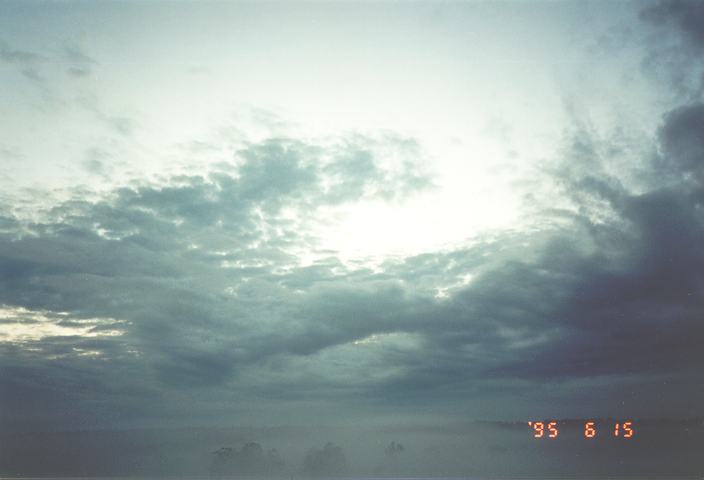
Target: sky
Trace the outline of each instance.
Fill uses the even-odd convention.
[[[366,434],[403,431],[426,449],[428,465],[394,469],[432,474],[468,473],[462,463],[442,469],[433,442],[440,426],[550,418],[702,419],[704,411],[704,3],[696,1],[297,2],[131,1],[0,1],[0,423],[6,455],[0,447],[0,474],[27,474],[32,443],[64,444],[63,432],[139,432],[135,438],[166,439],[168,430],[195,449],[194,431],[216,445],[231,442],[230,460],[260,454],[241,441],[262,440],[296,451],[295,435],[311,435],[310,463],[337,455],[331,436],[350,452]],[[74,460],[57,464],[44,457],[45,473],[163,473],[159,463],[88,468],[79,448]],[[500,441],[489,454],[507,454]],[[403,454],[387,447],[387,460]]]

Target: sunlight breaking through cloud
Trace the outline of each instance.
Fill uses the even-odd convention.
[[[54,312],[43,310],[32,310],[22,307],[16,307],[5,305],[0,305],[0,343],[27,344],[39,342],[48,337],[79,337],[86,338],[115,337],[123,335],[126,322],[110,318],[74,318],[67,312]],[[98,352],[75,348],[80,355],[92,355]]]

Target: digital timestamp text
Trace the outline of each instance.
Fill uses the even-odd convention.
[[[604,424],[599,425],[594,421],[586,421],[583,425],[583,434],[584,438],[594,438],[601,435],[607,435],[618,438],[629,439],[634,437],[635,433],[633,421],[617,422],[606,425]],[[537,439],[555,439],[559,437],[560,433],[559,423],[556,421],[529,421],[528,424],[532,429],[533,437]]]

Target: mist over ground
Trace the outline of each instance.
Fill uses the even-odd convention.
[[[613,437],[614,419],[592,419],[598,427],[596,438],[584,438],[584,420],[559,420],[559,435],[556,439],[536,438],[526,422],[477,422],[447,425],[403,425],[379,428],[330,427],[220,428],[146,429],[27,433],[0,437],[4,447],[0,456],[0,467],[8,476],[127,476],[244,478],[417,477],[521,477],[568,476],[572,478],[589,478],[595,476],[653,478],[697,477],[704,469],[701,447],[704,441],[704,420],[634,420],[634,437],[628,439]]]

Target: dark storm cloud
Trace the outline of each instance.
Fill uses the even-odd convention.
[[[651,158],[641,158],[635,174],[643,182],[639,189],[628,187],[628,180],[604,169],[613,160],[609,141],[597,139],[582,131],[577,135],[557,177],[572,200],[576,210],[569,214],[577,228],[559,231],[545,251],[540,270],[550,273],[538,284],[560,293],[561,302],[548,301],[552,317],[559,325],[562,339],[515,368],[510,363],[499,368],[501,375],[511,371],[530,376],[606,375],[611,373],[654,374],[661,372],[688,371],[695,375],[704,362],[699,346],[704,340],[704,327],[701,323],[704,255],[704,219],[702,212],[704,149],[704,109],[700,101],[704,45],[704,3],[691,1],[662,1],[642,9],[640,16],[647,24],[659,27],[645,58],[646,71],[660,81],[661,91],[667,95],[674,92],[676,101],[687,102],[662,114]],[[551,275],[560,285],[551,285]]]
[[[688,43],[697,53],[704,53],[704,6],[701,1],[693,0],[664,0],[651,7],[645,8],[641,14],[642,18],[657,24],[665,24],[669,23],[673,24],[680,29]]]
[[[675,170],[683,174],[692,176],[701,183],[704,179],[704,104],[697,102],[679,107],[668,113],[659,135],[664,157],[671,162]]]
[[[453,287],[449,298],[434,303],[411,294],[408,298],[414,304],[395,327],[421,335],[422,349],[384,353],[378,368],[401,367],[398,373],[372,386],[372,393],[393,402],[438,401],[457,395],[483,396],[488,391],[501,391],[500,381],[560,382],[578,379],[627,376],[644,380],[677,372],[690,377],[690,388],[681,395],[701,394],[700,383],[704,329],[701,320],[704,309],[704,218],[701,211],[704,188],[699,172],[703,161],[699,103],[674,109],[663,116],[658,139],[662,157],[652,163],[662,165],[670,175],[651,179],[650,185],[662,184],[644,192],[631,192],[619,178],[605,173],[599,151],[609,151],[608,146],[589,144],[600,140],[579,136],[565,159],[565,167],[554,175],[576,208],[561,212],[545,209],[544,219],[557,214],[555,226],[533,234],[507,235],[469,249],[410,258],[399,264],[387,265],[380,277],[412,280],[417,293],[425,282],[442,284],[472,272],[470,284]],[[613,391],[614,401],[629,397],[626,392]],[[503,394],[515,390],[507,383]]]
[[[550,274],[533,283],[564,294],[550,316],[565,327],[563,340],[539,354],[537,362],[526,362],[519,371],[541,375],[594,375],[620,372],[651,372],[681,369],[697,370],[704,360],[698,347],[704,339],[704,329],[701,323],[704,249],[704,225],[701,210],[702,182],[687,182],[687,175],[698,169],[701,162],[701,134],[697,132],[698,104],[676,109],[664,116],[660,137],[663,160],[670,170],[680,174],[680,181],[640,194],[628,193],[616,178],[600,174],[567,179],[572,191],[584,209],[578,219],[586,231],[554,237],[540,266]],[[588,254],[580,253],[573,245],[593,241],[593,251]],[[606,222],[597,220],[606,208],[613,220]],[[544,298],[560,298],[545,292]]]
[[[700,62],[704,48],[704,3],[694,0],[663,0],[642,10],[639,17],[660,29],[651,41],[650,50],[643,63],[646,73],[658,78],[662,77],[666,78],[672,91],[680,96],[691,99],[699,97],[704,89],[704,65]]]

